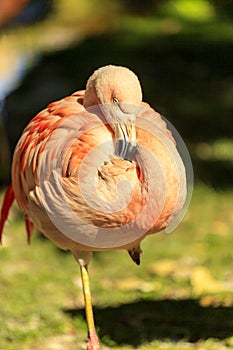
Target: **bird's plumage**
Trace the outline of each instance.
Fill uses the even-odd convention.
[[[48,195],[58,207],[59,214],[64,216],[63,220],[69,220],[69,214],[65,210],[58,193],[53,192],[52,183],[49,179],[53,170],[53,163],[57,162],[57,158],[62,157],[62,167],[61,171],[62,185],[66,199],[74,212],[89,223],[101,227],[114,227],[126,224],[135,217],[137,217],[145,204],[148,193],[146,175],[142,172],[151,167],[145,161],[138,156],[138,163],[128,161],[115,157],[112,143],[112,133],[106,125],[95,115],[87,112],[83,106],[83,92],[77,92],[73,95],[51,104],[34,118],[31,121],[25,129],[15,149],[12,168],[12,185],[14,194],[19,207],[38,228],[56,244],[63,249],[76,250],[90,250],[90,248],[81,245],[65,236],[54,226],[46,212],[47,209],[43,202],[40,188],[42,181],[46,182],[46,188]],[[156,126],[160,125],[163,134],[167,135],[167,141],[175,148],[174,141],[161,118],[153,109],[145,109],[141,116],[143,126],[137,130],[137,138],[139,143],[153,154],[163,170],[165,178],[166,204],[158,220],[150,225],[150,233],[163,229],[175,214],[173,210],[179,194],[180,175],[177,171],[173,157],[160,141],[150,135],[145,124],[153,122]],[[90,206],[80,192],[78,184],[78,172],[80,166],[90,151],[102,144],[106,144],[106,148],[102,147],[98,152],[99,159],[92,157],[88,159],[83,170],[84,176],[91,172],[97,172],[96,187],[103,200],[101,204],[106,206],[117,197],[118,184],[125,179],[132,188],[132,197],[127,207],[128,197],[122,205],[124,209],[111,213],[106,212],[107,208],[98,208],[98,203],[94,203]],[[89,191],[89,187],[87,182],[86,196],[90,195],[90,201],[93,193]],[[184,204],[185,192],[180,201],[178,210]],[[125,247],[115,243],[112,248],[119,247],[129,249],[130,245]],[[157,189],[152,189],[157,198]],[[148,225],[139,221],[138,225]],[[149,171],[155,176],[154,169]],[[150,220],[146,215],[143,220]],[[100,250],[95,247],[91,250]],[[66,144],[63,149],[64,139]],[[77,233],[80,227],[76,227]],[[81,235],[86,233],[81,231]]]
[[[96,71],[88,81],[86,90],[79,91],[58,101],[52,103],[33,118],[25,128],[15,149],[12,166],[12,184],[6,194],[1,214],[0,227],[0,235],[14,197],[25,215],[27,231],[29,237],[34,225],[60,248],[70,250],[77,261],[83,261],[87,265],[92,251],[118,248],[127,249],[135,263],[140,264],[140,241],[147,235],[166,228],[183,206],[186,198],[186,175],[184,166],[176,147],[176,142],[161,116],[147,104],[143,102],[140,84],[135,74],[123,67],[108,66]],[[117,154],[115,138],[123,137],[123,139],[125,159]],[[135,145],[135,152],[128,158],[128,145]]]

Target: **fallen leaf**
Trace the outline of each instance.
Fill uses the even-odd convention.
[[[219,235],[226,236],[228,232],[228,227],[226,223],[222,221],[218,220],[217,220],[213,222],[213,229],[214,233]]]
[[[179,266],[176,260],[173,260],[166,259],[158,261],[156,263],[152,264],[150,268],[149,267],[150,272],[157,275],[162,277],[171,276],[179,267]]]
[[[225,290],[224,284],[219,281],[215,280],[208,269],[200,266],[194,268],[191,276],[190,279],[191,284],[193,291],[194,294],[211,293],[220,292]]]
[[[116,287],[120,290],[129,290],[127,291],[134,290],[138,290],[144,292],[149,292],[154,290],[155,288],[154,283],[141,280],[142,279],[130,278],[125,278],[127,279],[122,279],[118,281],[117,280]]]
[[[216,298],[212,295],[207,295],[203,296],[200,300],[200,302],[199,302],[202,307],[215,306],[216,304]]]

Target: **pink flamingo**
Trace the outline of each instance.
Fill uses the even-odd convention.
[[[170,227],[182,211],[187,195],[187,175],[184,163],[179,154],[173,136],[161,116],[142,100],[141,86],[136,75],[127,68],[109,65],[96,70],[87,82],[86,90],[80,91],[51,104],[34,117],[25,128],[14,152],[12,167],[12,183],[5,194],[0,219],[0,236],[14,198],[24,213],[28,240],[35,225],[39,230],[60,248],[70,251],[80,266],[88,330],[87,350],[99,350],[100,346],[94,323],[87,268],[93,251],[112,249],[126,249],[135,263],[140,264],[140,243],[145,236]]]

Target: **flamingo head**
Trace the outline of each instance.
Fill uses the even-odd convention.
[[[111,128],[114,134],[115,148],[116,155],[123,158],[123,159],[132,160],[136,149],[136,117],[142,101],[142,92],[140,83],[137,77],[132,71],[125,67],[109,65],[100,68],[94,72],[92,76],[88,80],[84,97],[84,107],[87,108],[98,104],[99,105],[107,123]]]

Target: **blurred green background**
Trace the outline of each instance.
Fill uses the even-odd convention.
[[[232,275],[233,181],[233,114],[233,1],[229,0],[125,0],[85,0],[13,0],[0,0],[0,185],[3,190],[10,181],[10,159],[16,143],[24,127],[33,116],[50,102],[85,87],[87,79],[96,68],[108,64],[125,65],[137,74],[143,87],[144,101],[148,102],[174,125],[182,136],[190,152],[194,168],[195,182],[193,199],[187,216],[174,235],[159,234],[144,241],[143,267],[136,269],[122,252],[97,253],[91,266],[94,299],[97,323],[104,349],[233,349],[233,279]],[[24,229],[22,218],[15,206],[10,223],[6,228],[4,244],[0,252],[1,265],[0,276],[1,281],[0,316],[4,325],[0,331],[0,349],[58,349],[62,348],[81,349],[85,338],[85,323],[83,319],[80,284],[77,280],[75,263],[69,255],[62,254],[48,242],[40,239],[35,235],[30,250],[22,237]]]
[[[221,188],[232,185],[232,147],[231,140],[233,132],[232,120],[233,98],[232,59],[233,24],[232,22],[233,2],[221,0],[211,1],[200,0],[140,1],[77,1],[37,1],[15,0],[26,3],[23,13],[3,26],[0,45],[0,75],[2,79],[0,95],[5,100],[4,125],[12,151],[24,126],[36,113],[51,101],[85,87],[86,80],[96,68],[109,63],[128,66],[139,76],[143,87],[144,99],[174,124],[186,142],[191,152],[197,178],[216,188]],[[1,154],[1,181],[5,183],[6,155],[5,149]],[[1,134],[1,142],[5,137]]]

